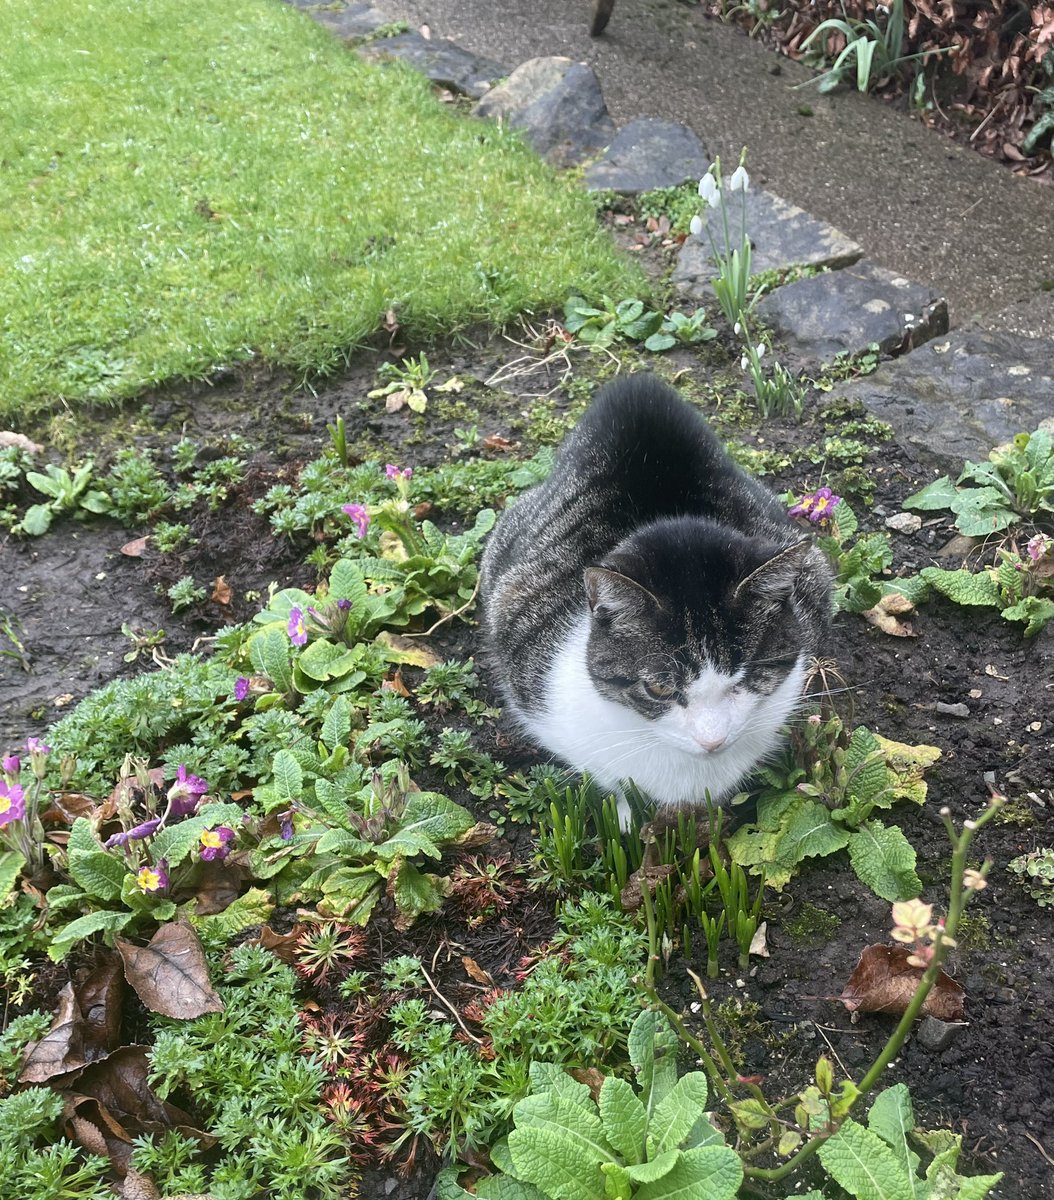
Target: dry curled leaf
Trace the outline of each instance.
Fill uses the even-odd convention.
[[[647,887],[650,895],[654,895],[656,885],[662,882],[675,872],[675,866],[670,864],[649,865],[645,864],[630,876],[626,885],[622,890],[620,900],[624,912],[636,911],[643,905],[643,888]]]
[[[223,1004],[211,985],[205,955],[196,933],[186,921],[164,923],[144,948],[123,939],[116,939],[116,946],[124,962],[125,977],[148,1008],[163,1015],[179,1019],[190,1019],[211,1012],[223,1011]]]
[[[905,1012],[924,973],[922,969],[909,965],[907,960],[911,950],[904,946],[892,947],[876,943],[865,948],[839,998],[850,1013],[873,1012],[901,1015]],[[948,1022],[963,1020],[965,993],[963,987],[941,970],[936,983],[924,1002],[921,1013]]]
[[[18,1081],[25,1083],[41,1083],[105,1058],[118,1047],[124,983],[119,962],[114,958],[108,958],[98,966],[79,984],[68,983],[61,991],[51,1029],[37,1042],[27,1047]]]
[[[120,551],[121,554],[128,557],[141,557],[145,550],[148,538],[143,536],[128,542],[121,546]]]
[[[863,613],[864,619],[869,623],[888,635],[898,637],[914,637],[918,635],[911,625],[901,618],[914,612],[915,608],[911,601],[898,592],[882,596],[877,605]]]
[[[288,964],[293,964],[297,959],[296,949],[300,939],[306,927],[298,923],[288,932],[283,934],[277,933],[266,924],[261,927],[259,936],[255,939],[250,939],[250,944],[257,944],[270,951],[282,961]]]
[[[233,594],[232,589],[223,575],[215,577],[212,592],[210,598],[212,602],[222,605],[229,605]]]
[[[42,452],[42,447],[23,434],[12,431],[0,431],[0,448],[14,447],[27,454],[35,454]]]
[[[491,975],[476,962],[473,958],[463,955],[461,960],[467,974],[475,981],[489,987],[494,987],[494,981]]]

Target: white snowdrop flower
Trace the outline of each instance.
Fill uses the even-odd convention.
[[[708,206],[713,207],[717,207],[720,202],[720,192],[717,184],[712,174],[708,173],[700,179],[699,188],[699,195]]]
[[[738,336],[742,333],[742,325],[737,321],[734,325],[734,334]]]
[[[698,238],[702,236],[705,223],[700,215],[696,215],[691,219],[690,226],[690,231],[693,236]]]
[[[759,359],[763,357],[765,353],[766,347],[764,343],[759,343],[756,348],[756,354]]]
[[[737,191],[741,190],[746,193],[749,186],[749,175],[743,166],[739,166],[733,173],[730,179],[728,186],[730,191]]]
[[[745,371],[749,365],[749,359],[745,353],[741,358],[741,369]]]

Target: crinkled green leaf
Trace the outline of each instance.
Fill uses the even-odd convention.
[[[532,1093],[553,1093],[584,1107],[595,1115],[596,1105],[588,1086],[572,1078],[561,1065],[547,1062],[532,1061],[529,1070]]]
[[[809,857],[825,856],[845,847],[848,841],[848,833],[834,824],[826,807],[817,801],[803,797],[803,803],[786,824],[779,841],[778,859],[781,863],[792,866]]]
[[[635,1020],[628,1038],[629,1057],[635,1071],[642,1101],[649,1115],[674,1086],[677,1079],[676,1055],[679,1047],[677,1039],[663,1015],[647,1008]]]
[[[329,581],[329,599],[334,602],[344,600],[351,603],[345,614],[347,626],[351,631],[356,631],[360,627],[367,608],[368,593],[366,583],[361,570],[352,560],[340,559],[333,567]]]
[[[253,634],[249,640],[248,646],[250,659],[255,671],[269,678],[280,692],[289,692],[292,686],[292,647],[287,635],[283,629],[272,627]]]
[[[599,1096],[599,1107],[605,1135],[609,1143],[627,1164],[639,1164],[644,1157],[648,1118],[643,1104],[628,1082],[615,1076],[607,1076],[604,1081]]]
[[[627,1173],[632,1180],[639,1183],[652,1183],[657,1181],[673,1170],[680,1160],[683,1152],[679,1149],[671,1149],[643,1163],[632,1165],[628,1168]]]
[[[924,487],[903,501],[903,508],[908,509],[928,511],[950,509],[952,502],[958,495],[958,490],[952,482],[949,476],[945,475]]]
[[[87,818],[79,817],[73,822],[67,844],[67,851],[71,854],[96,852],[102,848],[92,829],[91,824]]]
[[[951,571],[935,567],[925,567],[920,573],[921,578],[939,592],[960,605],[1000,607],[1001,601],[997,584],[987,571],[973,572],[963,569]]]
[[[631,1200],[632,1192],[632,1181],[626,1168],[614,1162],[602,1163],[600,1168],[605,1181],[605,1193],[608,1200]]]
[[[299,655],[296,664],[297,669],[313,681],[323,683],[343,677],[358,669],[359,663],[359,655],[345,646],[332,643],[325,639],[316,639],[308,644]]]
[[[350,735],[351,723],[351,707],[345,696],[336,696],[325,718],[318,738],[331,752],[340,747],[346,745]]]
[[[475,818],[468,810],[439,793],[421,792],[410,794],[399,822],[399,832],[418,831],[437,843],[455,840],[475,826]]]
[[[55,932],[48,948],[48,955],[54,961],[60,961],[75,943],[100,932],[113,934],[123,929],[134,918],[131,912],[118,912],[107,910],[101,910],[79,917]]]
[[[68,869],[70,876],[90,896],[98,900],[110,902],[118,900],[121,896],[123,883],[129,871],[124,859],[100,849],[89,852],[70,852]]]
[[[822,1164],[834,1180],[857,1200],[917,1200],[916,1187],[905,1173],[895,1153],[879,1136],[848,1118],[836,1134],[823,1144],[818,1152]]]
[[[891,901],[907,900],[918,896],[922,890],[922,883],[915,872],[916,852],[897,826],[885,826],[877,820],[870,820],[849,835],[848,849],[851,865],[861,880],[881,898]]]
[[[508,1146],[518,1177],[537,1186],[553,1200],[606,1200],[605,1178],[599,1169],[602,1162],[616,1162],[615,1157],[603,1137],[599,1117],[590,1115],[574,1102],[548,1094],[527,1097],[518,1103],[514,1111],[517,1126],[508,1136]]]
[[[891,776],[892,795],[895,800],[905,799],[920,805],[924,802],[927,792],[927,785],[923,778],[924,772],[941,757],[940,748],[926,744],[907,744],[876,736],[883,753]]]
[[[635,1195],[636,1200],[734,1200],[743,1178],[743,1168],[739,1156],[729,1147],[709,1146],[683,1152],[673,1169],[654,1182],[641,1184]]]
[[[344,858],[367,858],[373,856],[375,849],[374,844],[359,837],[349,831],[341,829],[329,829],[317,840],[315,848],[318,853],[335,853]]]
[[[279,801],[280,806],[287,807],[300,800],[303,792],[303,771],[298,761],[292,753],[284,748],[276,752],[272,761],[273,786],[275,798]]]
[[[920,1159],[908,1145],[908,1136],[914,1128],[914,1118],[909,1090],[905,1084],[898,1084],[883,1090],[875,1099],[868,1114],[868,1128],[882,1138],[894,1152],[903,1172],[915,1183],[917,1169]],[[915,1193],[921,1197],[923,1189],[918,1185]]]
[[[14,889],[19,875],[26,863],[25,857],[17,851],[9,850],[0,851],[0,906],[5,901],[10,892]]]
[[[1031,637],[1042,630],[1054,617],[1054,601],[1047,597],[1027,596],[1016,603],[1003,609],[1001,615],[1004,620],[1020,622],[1026,625],[1024,632],[1025,637]]]
[[[704,1115],[708,1093],[706,1077],[700,1072],[691,1072],[678,1079],[675,1085],[654,1107],[648,1123],[648,1158],[652,1159],[679,1146],[691,1131],[700,1117]]]
[[[208,931],[229,939],[249,927],[265,923],[276,906],[269,892],[259,888],[253,888],[237,898],[221,912],[202,916],[188,914],[191,925],[200,932]]]
[[[961,489],[948,507],[956,514],[956,526],[964,536],[987,536],[1009,526],[1019,519],[1001,492],[992,486]]]
[[[388,894],[395,902],[398,912],[395,922],[396,928],[405,929],[420,915],[437,911],[450,891],[451,884],[449,879],[430,873],[419,871],[415,865],[405,860],[396,860],[388,879]]]

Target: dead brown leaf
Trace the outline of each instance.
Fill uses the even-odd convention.
[[[402,676],[401,667],[398,667],[392,677],[383,681],[381,687],[381,691],[390,691],[407,698],[411,696],[410,690],[406,687]]]
[[[41,1083],[105,1058],[118,1047],[124,984],[118,959],[111,957],[102,962],[80,984],[68,983],[61,991],[52,1027],[44,1038],[27,1048],[18,1081],[25,1083]]]
[[[146,535],[128,542],[121,546],[120,553],[125,556],[138,558],[142,556],[145,550],[148,539]]]
[[[567,1072],[577,1081],[589,1087],[592,1097],[595,1101],[599,1100],[600,1092],[605,1077],[599,1069],[594,1068],[572,1068]]]
[[[195,897],[196,904],[194,911],[195,916],[213,915],[224,911],[240,895],[245,877],[245,870],[232,858],[225,861],[214,860],[201,863],[201,872]]]
[[[223,1011],[223,1003],[212,988],[203,949],[196,933],[186,921],[164,923],[145,947],[139,947],[124,939],[117,939],[116,946],[124,962],[125,977],[148,1008],[163,1015],[180,1019],[190,1019],[211,1012]]]
[[[483,449],[488,451],[500,453],[509,453],[519,449],[520,442],[514,442],[507,438],[497,433],[493,433],[483,438],[481,444]]]
[[[443,660],[429,647],[427,642],[420,638],[412,638],[392,633],[386,630],[378,634],[375,641],[385,649],[387,658],[395,663],[425,668],[435,665]]]
[[[467,974],[476,982],[490,987],[494,987],[494,981],[491,975],[476,962],[473,958],[463,955],[461,960]]]
[[[914,605],[904,596],[898,593],[890,593],[880,599],[878,604],[863,613],[864,619],[869,623],[888,635],[896,637],[913,637],[917,636],[913,626],[900,618],[915,611]]]
[[[922,969],[909,965],[906,960],[911,952],[907,947],[876,944],[865,948],[839,998],[850,1012],[876,1012],[900,1015],[904,1013],[924,973]],[[948,1022],[963,1020],[965,994],[964,989],[942,970],[921,1011],[921,1015],[929,1015]]]
[[[223,575],[220,575],[215,578],[212,592],[210,598],[212,602],[222,605],[230,605],[233,594],[233,591]]]
[[[288,932],[284,934],[277,933],[266,924],[262,926],[258,938],[251,944],[258,944],[265,949],[269,950],[282,961],[288,964],[296,962],[296,947],[305,929],[304,925],[298,923]]]

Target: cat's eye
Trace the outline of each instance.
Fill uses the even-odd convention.
[[[677,689],[662,683],[644,680],[641,680],[641,685],[650,697],[657,700],[665,700],[670,698],[676,694]]]

